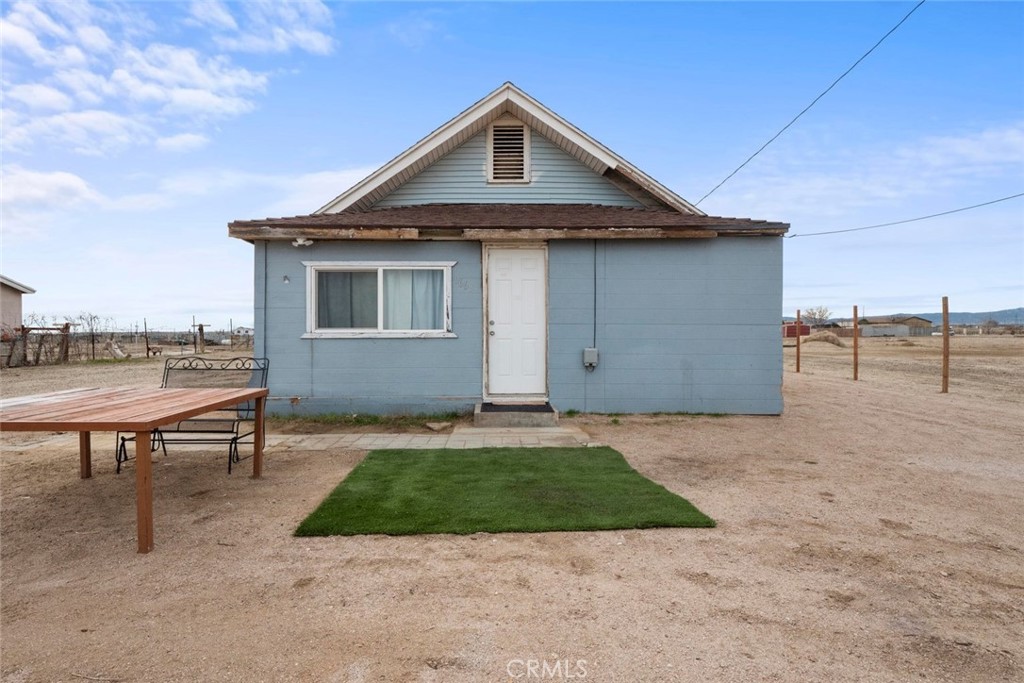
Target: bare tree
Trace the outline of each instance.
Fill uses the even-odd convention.
[[[801,316],[802,320],[812,327],[821,326],[828,322],[831,316],[831,312],[826,306],[819,306],[810,308],[802,312]]]

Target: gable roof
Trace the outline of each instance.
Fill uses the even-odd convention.
[[[896,314],[898,315],[869,316],[863,317],[859,319],[862,324],[876,325],[899,324],[906,324],[912,321],[920,321],[932,325],[933,321],[917,316]]]
[[[17,290],[24,294],[28,294],[35,293],[36,290],[4,276],[0,275],[0,284],[2,284]]]
[[[443,125],[364,179],[317,210],[315,214],[334,213],[349,210],[366,210],[432,164],[482,131],[492,122],[506,114],[515,117],[592,170],[653,207],[670,208],[683,213],[701,216],[703,212],[553,112],[510,82],[506,83]]]

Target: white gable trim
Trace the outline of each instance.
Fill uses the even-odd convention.
[[[365,209],[406,182],[427,167],[484,129],[502,115],[511,114],[600,175],[611,169],[618,170],[659,200],[684,213],[700,215],[704,213],[535,100],[509,81],[496,90],[424,138],[366,178],[319,209],[315,214],[334,213],[350,208]]]

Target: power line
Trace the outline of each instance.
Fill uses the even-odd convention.
[[[914,12],[924,4],[926,0],[920,0],[901,20],[880,39],[863,55],[797,115],[771,138],[726,177],[700,199],[696,202],[695,206],[699,206],[701,202],[712,194],[735,175],[779,137],[831,90],[907,20]]]
[[[973,205],[933,214],[899,221],[847,229],[812,233],[804,233],[785,236],[789,238],[837,234],[851,232],[868,230],[915,222],[970,210],[1006,201],[1017,198],[1024,197],[1024,192],[974,205]]]

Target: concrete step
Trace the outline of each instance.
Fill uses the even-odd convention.
[[[478,403],[475,408],[474,415],[474,426],[481,428],[531,428],[554,427],[558,426],[558,412],[549,404],[508,404]]]

